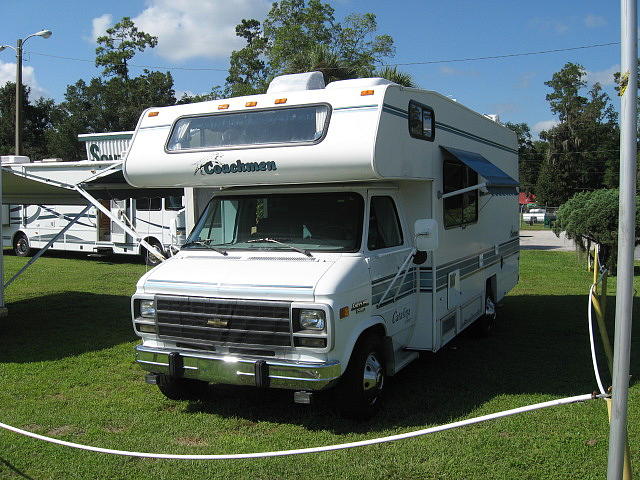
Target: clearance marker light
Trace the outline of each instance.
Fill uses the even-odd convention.
[[[250,102],[246,102],[245,107],[253,107],[257,105],[257,102],[255,101],[248,101]]]
[[[278,98],[280,99],[276,99],[274,103],[277,104],[283,104],[287,102],[287,98]]]
[[[349,307],[347,306],[340,308],[340,319],[345,318],[349,316]]]
[[[365,90],[361,91],[361,96],[373,95],[374,94],[374,90]]]
[[[148,113],[148,117],[155,117],[159,115],[159,112],[157,111],[153,111]]]
[[[222,110],[227,109],[229,108],[229,104],[220,104],[222,105],[218,105],[218,110]]]

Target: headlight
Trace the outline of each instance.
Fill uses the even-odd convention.
[[[155,304],[153,300],[142,300],[140,304],[140,316],[147,318],[155,318],[156,313]]]
[[[302,329],[317,330],[324,330],[326,324],[325,317],[325,313],[323,310],[307,309],[301,309],[300,312],[300,325]]]

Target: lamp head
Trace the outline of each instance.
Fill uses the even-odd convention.
[[[52,36],[52,31],[48,30],[43,30],[34,34],[34,36],[40,36],[46,39]]]

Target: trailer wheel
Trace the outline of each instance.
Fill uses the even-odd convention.
[[[146,265],[154,267],[161,263],[161,260],[156,257],[156,256],[151,254],[147,249],[143,247],[144,256]],[[164,254],[164,251],[161,244],[155,239],[151,239],[146,241],[148,243],[159,251]]]
[[[381,408],[386,377],[385,370],[385,359],[383,353],[382,342],[379,336],[373,335],[367,335],[356,344],[347,368],[335,390],[335,406],[343,417],[359,420],[365,420],[374,416]]]
[[[479,337],[487,337],[491,335],[495,329],[497,316],[496,309],[496,305],[490,293],[487,293],[485,299],[485,313],[479,318],[478,318],[473,326],[473,333]]]
[[[23,233],[18,233],[15,237],[13,243],[13,248],[15,255],[23,257],[29,256],[31,252],[31,248],[27,236]]]
[[[210,385],[206,382],[197,380],[173,377],[171,375],[158,375],[156,382],[159,389],[162,394],[169,399],[174,400],[197,400],[207,398],[210,392]]]

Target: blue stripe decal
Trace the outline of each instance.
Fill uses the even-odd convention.
[[[140,127],[139,130],[146,129],[151,129],[162,128],[171,127],[171,124],[163,124],[165,125],[150,126]]]
[[[347,107],[338,107],[333,109],[333,111],[349,110],[358,109],[369,109],[376,108],[377,110],[378,104],[372,104],[370,105],[351,106]]]
[[[165,280],[147,280],[146,284],[147,283],[156,283],[179,284],[200,285],[204,286],[225,287],[237,287],[260,288],[275,288],[298,289],[313,289],[313,286],[284,285],[272,285],[250,284],[229,284],[206,282],[183,281]]]
[[[449,125],[436,121],[436,127],[448,132],[473,140],[507,151],[511,153],[517,153],[517,150],[511,148],[506,146],[478,136]]]

